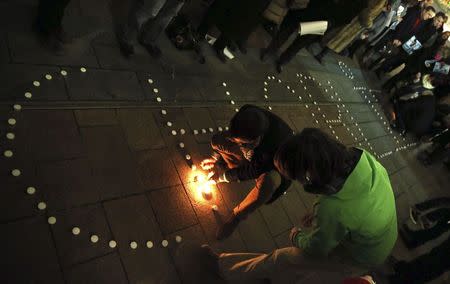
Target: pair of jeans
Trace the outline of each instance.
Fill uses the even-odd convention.
[[[127,42],[129,43],[139,36],[139,41],[146,44],[152,44],[157,40],[160,35],[166,28],[171,21],[177,14],[184,4],[184,2],[179,0],[134,0],[132,4],[126,20],[122,23],[118,29],[118,37],[120,41]]]
[[[262,174],[255,179],[255,186],[241,202],[233,209],[233,213],[241,219],[245,219],[250,214],[271,199],[275,192],[282,183],[282,177],[277,171],[273,170]],[[224,161],[226,168],[231,169],[239,167],[243,163],[248,162],[245,158],[239,146],[228,139],[229,135],[227,131],[224,131],[213,136],[211,143],[213,149]]]
[[[61,28],[63,18],[65,9],[71,0],[40,0],[38,6],[37,24],[40,31],[45,33],[49,33]]]

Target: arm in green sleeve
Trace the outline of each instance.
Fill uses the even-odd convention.
[[[301,231],[296,237],[296,242],[298,247],[304,249],[306,253],[315,256],[325,256],[341,243],[340,242],[344,239],[348,232],[347,228],[344,227],[341,221],[342,218],[337,210],[330,209],[324,203],[320,203],[317,208],[316,221],[314,227],[309,231]]]

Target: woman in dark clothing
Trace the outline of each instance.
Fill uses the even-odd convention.
[[[226,58],[223,52],[224,48],[234,42],[236,43],[241,51],[245,53],[245,44],[248,37],[263,20],[262,14],[272,0],[248,0],[244,1],[234,0],[217,0],[213,2],[199,28],[199,36],[201,40],[211,26],[216,25],[221,34],[214,44],[213,47],[217,55],[221,61],[225,62]]]

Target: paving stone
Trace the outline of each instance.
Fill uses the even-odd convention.
[[[119,49],[117,45],[94,44],[94,49],[99,61],[101,67],[105,69],[133,70],[146,71],[157,74],[161,74],[164,72],[161,68],[160,65],[151,58],[146,50],[137,46],[135,56],[128,58],[122,56]]]
[[[304,201],[300,197],[297,191],[292,187],[287,191],[288,192],[279,199],[285,211],[289,217],[290,223],[293,226],[298,226],[302,218],[308,213],[307,206],[305,206]]]
[[[204,199],[196,183],[192,182],[185,184],[185,187],[198,219],[205,233],[205,235],[212,248],[221,252],[245,251],[247,250],[238,230],[237,230],[228,238],[222,241],[216,241],[216,233],[218,228],[225,220],[231,212],[227,205],[223,199],[221,193],[217,187],[213,186],[212,191],[212,198],[209,200]],[[216,212],[211,209],[212,205],[217,205],[218,209]]]
[[[198,77],[192,76],[179,76],[175,78],[170,78],[158,79],[146,73],[139,73],[139,78],[143,87],[145,94],[146,100],[155,101],[157,96],[161,97],[163,102],[200,102],[204,100],[198,88]],[[149,78],[153,80],[153,82],[151,85],[148,81]],[[153,92],[155,88],[158,89],[158,93]]]
[[[311,127],[317,127],[318,125],[311,119],[311,115],[310,117],[304,116],[290,116],[290,118],[292,122],[295,126],[295,130],[298,132],[301,132],[304,128]]]
[[[154,191],[148,194],[158,222],[163,233],[168,234],[196,224],[198,221],[187,196],[182,186],[173,187]]]
[[[38,189],[34,195],[30,195],[26,193],[27,186],[24,182],[14,183],[5,181],[7,180],[2,180],[2,197],[0,201],[0,222],[6,222],[25,217],[32,216],[38,213],[37,205],[42,199],[40,190],[42,188],[34,184],[28,184],[33,185]]]
[[[8,50],[6,38],[6,33],[0,33],[0,62],[2,63],[6,63],[10,62],[9,52]]]
[[[200,131],[202,129],[206,129],[208,133],[207,134],[197,135],[195,137],[198,142],[204,142],[209,143],[212,136],[208,129],[212,128],[216,131],[217,128],[213,121],[207,108],[183,108],[184,113],[187,121],[192,129],[196,129]]]
[[[140,187],[138,181],[138,175],[136,162],[132,158],[121,129],[117,126],[102,126],[104,127],[82,128],[81,131],[87,150],[90,163],[93,171],[93,175],[97,177],[100,186],[101,198],[102,200],[139,192],[143,192],[144,188]]]
[[[0,67],[0,74],[3,74],[0,78],[0,91],[1,95],[0,99],[5,100],[15,100],[22,101],[29,100],[24,97],[25,92],[32,92],[32,101],[53,100],[67,100],[67,93],[65,89],[63,77],[59,73],[59,68],[51,67],[32,66],[9,64],[2,64]],[[33,84],[33,81],[40,81],[40,86],[36,88]],[[52,75],[52,80],[48,80],[43,77],[47,74]]]
[[[234,98],[238,94],[245,93],[245,88],[243,84],[235,79],[228,76],[216,76],[210,80],[198,79],[198,87],[203,98],[204,98],[208,101],[220,101],[229,103],[230,100]],[[227,91],[231,93],[229,97],[226,93]],[[227,86],[222,86],[224,82]]]
[[[5,283],[64,283],[57,256],[50,232],[45,217],[34,217],[15,222],[0,225],[2,249],[4,256],[0,262],[2,278]]]
[[[82,142],[75,120],[73,113],[71,111],[57,110],[52,111],[44,110],[32,110],[24,112],[24,118],[28,141],[33,141],[30,144],[30,150],[36,160],[49,160],[66,159],[84,156],[84,148]]]
[[[167,150],[162,149],[160,150],[153,150],[143,151],[136,153],[138,167],[138,171],[140,179],[140,181],[145,189],[146,190],[151,190],[166,187],[177,185],[181,183],[176,170],[171,159],[168,159],[168,154]]]
[[[113,125],[117,124],[118,120],[117,119],[116,110],[112,109],[88,109],[84,110],[74,110],[75,116],[80,127],[89,126],[96,126]]]
[[[121,109],[117,112],[126,137],[131,149],[136,151],[148,149],[156,149],[164,147],[164,142],[161,135],[152,113],[150,110],[140,109]]]
[[[143,100],[143,96],[142,89],[134,72],[124,71],[113,71],[93,69],[89,69],[84,73],[75,68],[65,68],[69,74],[66,78],[67,86],[71,100],[109,100],[113,99],[133,101],[138,101]]]
[[[53,204],[48,204],[49,214],[55,217],[57,221],[55,225],[51,226],[55,240],[58,253],[63,266],[68,267],[76,263],[83,262],[95,257],[104,255],[112,250],[107,244],[112,237],[103,209],[100,205],[93,205],[77,208],[62,212],[54,212]],[[89,240],[92,234],[98,235],[99,239],[98,243],[93,243]],[[72,235],[72,228],[75,226],[80,228],[81,231],[79,235]]]
[[[393,191],[394,191],[396,197],[399,196],[407,191],[410,187],[402,178],[399,173],[395,173],[389,176],[389,177]]]
[[[65,209],[89,203],[96,203],[100,198],[99,185],[96,178],[93,174],[87,159],[81,159],[67,160],[41,163],[37,168],[37,175],[40,179],[40,183],[43,197],[55,209]]]
[[[277,248],[283,248],[292,246],[292,244],[290,240],[290,229],[281,233],[277,236],[274,239],[277,246]]]
[[[173,264],[170,258],[168,249],[161,246],[162,236],[151,207],[149,201],[145,195],[140,195],[113,201],[105,202],[104,205],[114,237],[118,244],[118,249],[130,283],[178,283],[179,281]],[[129,245],[130,241],[136,241],[139,247],[135,250],[132,250]],[[148,240],[153,241],[154,247],[149,250],[145,245]],[[169,247],[173,246],[173,242],[169,242]]]
[[[87,67],[98,67],[97,61],[94,52],[90,45],[82,42],[73,44],[66,47],[64,56],[56,55],[38,41],[34,35],[19,33],[15,34],[13,33],[8,36],[11,51],[11,55],[13,62],[27,63],[32,64],[72,65],[79,65]]]
[[[307,210],[307,212],[312,212],[313,207],[316,202],[318,201],[319,197],[319,195],[309,193],[305,191],[300,183],[296,182],[294,182],[292,186],[293,189],[299,194],[300,198],[303,202],[303,203]]]
[[[275,236],[288,229],[293,226],[290,220],[283,207],[281,197],[270,205],[263,205],[259,210],[265,221],[267,225],[272,236]]]
[[[378,137],[385,136],[388,134],[385,132],[385,128],[378,122],[371,122],[369,123],[362,123],[360,124],[361,128],[364,133],[366,138],[371,139]]]
[[[239,224],[238,229],[240,233],[245,244],[249,251],[254,252],[263,252],[267,253],[270,252],[276,248],[276,245],[271,235],[268,227],[271,224],[266,224],[259,212],[255,211]]]
[[[120,261],[120,258],[117,253],[112,253],[107,255],[75,266],[70,268],[65,271],[68,283],[128,283],[126,276]]]

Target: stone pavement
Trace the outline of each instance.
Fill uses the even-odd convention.
[[[370,74],[364,74],[352,60],[330,55],[323,67],[303,50],[281,75],[275,75],[272,64],[259,62],[257,49],[251,47],[247,56],[240,55],[226,64],[221,64],[205,46],[207,64],[198,64],[192,53],[177,51],[164,36],[160,41],[164,58],[156,62],[139,47],[135,57],[128,60],[121,57],[112,32],[111,2],[101,1],[73,0],[69,6],[65,20],[66,28],[75,39],[64,56],[55,56],[42,47],[31,32],[31,22],[36,6],[35,0],[0,1],[0,170],[2,195],[0,210],[0,238],[4,255],[1,265],[1,274],[7,283],[176,283],[184,281],[173,258],[180,240],[211,244],[218,251],[266,252],[288,245],[288,232],[311,207],[315,197],[304,192],[299,184],[294,184],[284,196],[271,205],[262,207],[243,222],[230,238],[222,242],[214,241],[214,234],[218,224],[252,187],[252,181],[214,187],[212,200],[204,200],[197,190],[191,168],[212,152],[208,143],[212,134],[224,129],[237,108],[249,102],[266,107],[282,117],[298,132],[305,127],[320,127],[346,144],[365,148],[378,156],[389,172],[397,200],[399,223],[408,219],[408,205],[432,196],[448,195],[449,176],[438,163],[426,169],[416,162],[415,155],[419,148],[413,139],[401,137],[390,130],[376,100],[377,84]],[[428,250],[435,242],[409,252],[399,240],[393,254],[397,258],[408,259]],[[268,40],[262,34],[251,39],[258,46]],[[199,3],[194,0],[185,10],[195,14]],[[212,204],[218,205],[218,213],[211,210]],[[79,235],[71,232],[79,227]],[[136,241],[137,249],[129,247]]]

